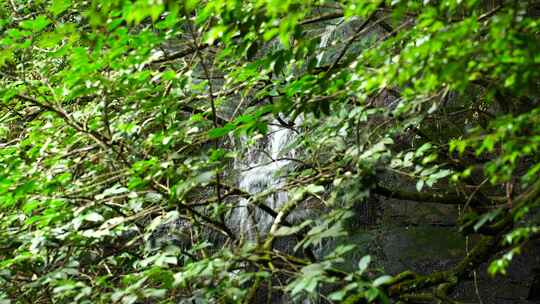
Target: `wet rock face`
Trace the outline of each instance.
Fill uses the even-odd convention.
[[[322,256],[331,251],[338,245],[352,242],[358,245],[358,250],[351,252],[342,268],[347,269],[354,269],[361,257],[368,254],[373,257],[374,265],[381,268],[388,274],[396,274],[408,269],[420,274],[427,274],[447,269],[455,265],[465,257],[478,240],[474,237],[465,238],[458,230],[455,223],[461,212],[458,206],[420,203],[379,197],[371,197],[355,206],[356,217],[348,224],[350,232],[349,236],[323,243],[319,248],[314,248],[315,255]],[[466,303],[538,303],[540,276],[531,269],[540,264],[540,246],[536,244],[524,249],[523,253],[514,259],[507,276],[493,278],[487,275],[487,264],[482,266],[469,281],[459,284],[452,296]],[[236,163],[235,168],[238,172],[238,188],[255,195],[265,191],[283,186],[288,171],[294,165],[287,158],[294,157],[295,151],[288,151],[287,147],[294,139],[295,134],[287,129],[273,126],[262,144],[255,148],[248,150],[243,160]],[[250,209],[247,201],[242,201],[231,216],[229,226],[249,239],[254,240],[254,230],[264,235],[272,225],[273,217],[255,208]],[[299,208],[302,212],[291,214],[288,220],[292,222],[299,222],[322,211],[324,207],[306,204]],[[278,191],[264,199],[267,205],[277,211],[288,199],[288,192]],[[280,303],[291,303],[292,300],[274,292],[269,300],[264,285],[257,297],[263,302]],[[275,247],[292,254],[296,239],[281,238],[276,241]],[[394,187],[414,190],[414,185],[408,185],[402,181],[389,176],[378,177]],[[318,303],[315,298],[304,303]]]
[[[397,273],[410,269],[414,269],[417,273],[427,274],[433,271],[442,270],[448,267],[456,261],[463,257],[465,252],[465,239],[458,233],[456,229],[444,227],[444,228],[425,226],[420,226],[416,227],[394,228],[382,230],[379,238],[384,255],[384,259],[382,263],[385,270],[391,273]]]
[[[147,246],[149,250],[156,250],[160,248],[164,248],[168,246],[175,246],[179,248],[185,249],[190,247],[192,243],[191,234],[191,226],[189,222],[185,220],[181,219],[176,220],[156,227],[148,237]]]
[[[540,242],[536,241],[527,245],[522,249],[522,253],[514,258],[509,268],[506,276],[500,276],[492,277],[487,274],[488,263],[481,266],[479,270],[476,272],[477,278],[475,283],[474,278],[470,281],[464,283],[455,293],[458,300],[479,303],[479,298],[484,303],[508,304],[519,303],[527,304],[540,303],[540,299],[528,297],[537,293],[539,289],[535,288],[535,281],[537,285],[538,274],[534,270],[540,263]]]
[[[531,284],[529,287],[529,291],[527,296],[527,300],[540,302],[540,267],[536,267],[532,269],[532,276],[533,276]]]
[[[390,274],[396,274],[405,270],[410,270],[422,274],[426,274],[447,269],[460,261],[477,242],[478,238],[473,237],[465,238],[458,230],[455,225],[455,220],[458,216],[459,209],[453,206],[434,204],[419,204],[414,202],[389,199],[382,199],[377,202],[377,218],[374,225],[358,229],[357,233],[352,233],[348,240],[352,237],[359,246],[359,251],[350,259],[357,261],[364,254],[372,255],[376,264]],[[514,258],[506,276],[491,277],[487,273],[488,262],[482,265],[470,280],[459,285],[452,296],[466,303],[499,303],[503,304],[518,303],[540,303],[540,274],[538,267],[540,263],[540,241],[536,241],[523,248],[522,253]],[[352,261],[350,266],[355,267]]]

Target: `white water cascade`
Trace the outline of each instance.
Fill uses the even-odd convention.
[[[276,122],[269,125],[269,131],[264,141],[247,150],[246,155],[235,163],[235,169],[239,170],[238,187],[252,195],[256,195],[262,192],[276,190],[265,198],[265,204],[276,212],[288,201],[287,191],[279,190],[285,183],[287,171],[290,167],[291,161],[295,154],[294,148],[287,151],[288,145],[296,138],[293,130],[282,126]],[[248,200],[242,199],[232,217],[233,227],[244,237],[253,240],[257,233],[265,236],[273,222],[273,217],[250,204]],[[319,48],[325,50],[331,43],[339,26],[335,25],[328,25],[322,33]],[[317,58],[318,64],[328,61],[328,55],[323,50]],[[301,124],[302,120],[299,116],[295,121],[295,125]]]
[[[252,147],[249,148],[244,157],[237,161],[234,168],[239,171],[238,186],[240,189],[254,195],[260,194],[265,191],[273,191],[265,198],[264,203],[269,207],[276,211],[289,199],[286,191],[278,190],[285,184],[287,169],[291,162],[290,158],[294,157],[295,150],[286,151],[289,145],[294,139],[294,133],[291,129],[280,126],[276,124],[270,124],[267,136]],[[242,199],[238,207],[233,213],[232,220],[239,233],[245,238],[253,240],[257,233],[264,235],[267,233],[273,222],[273,217],[258,208],[254,207],[248,200]]]

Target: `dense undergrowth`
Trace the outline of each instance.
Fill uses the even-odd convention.
[[[314,295],[328,302],[356,303],[389,301],[452,303],[452,289],[471,278],[471,272],[488,261],[491,275],[503,275],[520,248],[540,234],[537,211],[540,200],[540,109],[538,101],[540,5],[535,1],[442,0],[438,1],[324,1],[288,0],[88,1],[66,0],[38,1],[12,0],[0,4],[0,303],[258,303],[286,293],[292,300]],[[356,247],[345,242],[323,256],[312,253],[319,243],[355,232],[347,228],[356,207],[372,196],[460,206],[459,229],[466,235],[477,235],[479,240],[463,260],[445,271],[422,276],[409,272],[389,275],[370,267],[370,256],[362,258],[354,270],[339,268],[344,256]],[[246,150],[233,139],[241,136],[245,145],[267,136],[270,123],[298,132],[288,148],[297,150],[294,169],[281,188],[250,194],[236,186],[232,162]],[[228,219],[241,201],[273,218],[271,228],[246,238]],[[288,216],[307,204],[325,211],[316,217],[290,223]],[[162,227],[175,223],[177,242],[156,245],[152,240]],[[265,205],[265,197],[277,191],[287,191],[289,201],[275,210]],[[294,250],[282,250],[274,244],[285,236],[295,241]],[[404,187],[390,187],[380,177],[397,176]]]

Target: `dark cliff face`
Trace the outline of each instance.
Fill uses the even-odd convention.
[[[536,267],[532,269],[532,271],[533,279],[529,288],[529,292],[527,296],[527,300],[540,302],[540,268]],[[540,244],[539,246],[536,247],[540,247]]]
[[[459,205],[425,204],[373,195],[367,199],[359,199],[354,208],[355,215],[347,220],[346,224],[349,235],[325,242],[312,249],[316,256],[320,258],[341,244],[357,244],[357,249],[339,266],[348,271],[355,269],[359,260],[366,255],[372,255],[375,266],[381,268],[385,273],[396,274],[408,270],[421,274],[428,274],[453,267],[466,256],[478,241],[478,237],[465,237],[459,230],[456,221],[463,211]],[[487,273],[488,264],[484,263],[471,277],[455,289],[451,296],[466,303],[534,303],[539,300],[538,285],[540,281],[538,273],[534,267],[540,263],[539,241],[528,244],[510,267],[506,276],[491,277]],[[253,187],[258,193],[272,186],[279,177],[280,165],[257,171],[262,176],[243,175],[254,183],[243,181],[243,185]],[[325,213],[326,207],[321,203],[311,204],[307,202],[300,205],[303,212],[296,214],[294,220],[299,223],[306,219],[317,220],[317,214]],[[295,254],[301,257],[305,256],[301,250],[293,250],[298,240],[293,237],[284,237],[277,240],[274,248],[289,254]],[[257,302],[291,303],[292,298],[274,292],[269,300],[267,291],[270,286],[264,285],[257,293]],[[394,176],[383,175],[378,177],[394,188],[414,189],[414,186]],[[268,161],[254,151],[248,153],[251,160],[249,166],[263,165]],[[277,206],[285,201],[286,197],[272,197],[268,203]],[[325,303],[321,298],[311,298],[309,303]],[[271,136],[266,139],[269,148],[276,139]],[[279,150],[287,145],[285,140],[275,149]],[[274,283],[279,284],[280,278],[276,278]],[[331,291],[331,287],[326,287],[325,292]],[[285,275],[281,280],[287,280]]]

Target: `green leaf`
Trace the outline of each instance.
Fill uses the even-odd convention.
[[[315,194],[319,193],[324,192],[325,189],[324,186],[312,184],[310,184],[305,188],[307,192],[309,192],[313,194]]]
[[[392,281],[392,277],[387,275],[385,275],[378,278],[373,281],[373,285],[374,287],[378,287],[382,285],[386,284]]]
[[[482,215],[478,221],[474,226],[474,230],[477,231],[484,225],[489,222],[493,221],[494,219],[498,217],[499,213],[500,215],[503,209],[499,208],[500,209],[497,209],[488,213]]]
[[[31,20],[27,20],[23,21],[20,23],[20,27],[24,29],[30,30],[33,32],[37,32],[42,30],[50,24],[50,22],[47,17],[43,15],[38,15],[35,19]]]
[[[311,223],[311,221],[306,221],[301,224],[296,226],[289,227],[283,226],[278,229],[274,234],[276,236],[281,236],[279,237],[285,236],[292,235],[297,233],[303,229]]]
[[[209,44],[213,44],[215,40],[216,40],[222,37],[226,31],[227,29],[227,27],[223,25],[217,25],[219,26],[215,26],[208,31],[205,37],[205,43]]]
[[[55,16],[57,16],[64,12],[65,11],[71,6],[71,0],[53,0],[48,10]]]
[[[417,181],[416,185],[416,189],[418,192],[422,192],[421,191],[423,188],[425,181],[422,179],[421,179]]]
[[[215,128],[209,131],[208,134],[209,138],[214,139],[219,138],[226,135],[230,132],[235,129],[235,126],[232,124],[226,124],[224,127],[220,128]]]
[[[84,214],[84,219],[91,222],[100,222],[104,220],[104,217],[98,213],[96,212],[92,212],[85,215]]]
[[[358,270],[361,274],[362,273],[366,270],[369,265],[371,261],[371,256],[367,255],[365,257],[364,255],[358,263]]]
[[[366,297],[369,303],[375,300],[379,296],[380,292],[378,289],[374,288],[369,288],[365,293]]]

